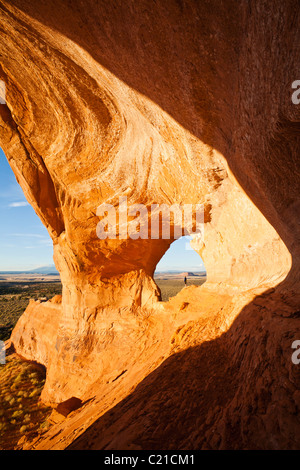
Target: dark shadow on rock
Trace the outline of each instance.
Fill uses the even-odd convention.
[[[72,397],[58,404],[56,408],[56,411],[66,417],[69,414],[73,411],[81,407],[82,405],[82,400],[76,397]]]
[[[300,334],[300,319],[294,316],[294,306],[288,304],[281,294],[273,290],[257,297],[243,309],[227,332],[215,339],[173,354],[139,384],[134,392],[102,416],[71,444],[67,449],[105,449],[115,450],[138,449],[152,450],[237,449],[297,449],[300,445],[300,381],[299,366],[292,363],[292,343]],[[193,339],[197,333],[197,322],[193,323],[190,333]]]

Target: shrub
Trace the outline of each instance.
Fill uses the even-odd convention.
[[[18,418],[22,416],[23,414],[23,410],[17,410],[12,414],[12,418]]]

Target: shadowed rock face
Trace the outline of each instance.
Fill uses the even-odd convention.
[[[192,358],[202,355],[201,343],[212,341],[212,370],[202,369],[216,377],[216,388],[226,396],[215,394],[209,417],[206,399],[212,391],[202,383],[204,399],[198,402],[198,420],[192,420],[187,402],[183,412],[188,419],[192,438],[183,445],[222,448],[238,447],[295,448],[297,444],[297,388],[295,368],[286,349],[299,334],[299,321],[296,317],[299,288],[299,109],[291,102],[292,82],[298,78],[296,46],[299,42],[299,10],[292,1],[232,1],[108,2],[50,1],[0,1],[1,29],[0,78],[5,81],[7,105],[0,105],[0,142],[21,187],[53,238],[55,263],[63,282],[62,304],[30,304],[11,336],[17,352],[48,366],[43,400],[56,404],[77,396],[82,401],[95,397],[98,415],[83,406],[64,422],[64,430],[50,445],[64,449],[88,425],[117,403],[173,353],[193,348]],[[204,204],[204,239],[192,243],[204,260],[209,278],[203,287],[186,289],[174,300],[164,305],[158,303],[159,291],[152,278],[156,265],[173,240],[100,240],[97,236],[97,207],[104,202],[117,206],[120,196],[127,196],[129,204]],[[234,390],[216,363],[220,351],[226,351],[227,368],[237,381]],[[121,449],[125,439],[119,431],[125,423],[114,422],[112,444],[98,442],[98,447],[108,445]],[[283,356],[269,373],[266,369],[281,347],[280,328],[285,332]],[[144,424],[141,420],[127,437],[126,445],[133,446]],[[180,434],[173,428],[172,439],[161,438],[167,448],[181,445]],[[154,424],[158,404],[164,408],[164,390],[149,412]],[[267,338],[271,335],[273,314],[282,317],[271,342]],[[286,376],[286,385],[274,385],[274,377]],[[179,362],[189,369],[188,355],[179,355]],[[255,296],[264,292],[259,309],[254,303]],[[172,382],[172,361],[167,361],[168,375]],[[89,435],[80,442],[85,448],[93,437]],[[168,436],[167,425],[161,424],[160,433]],[[205,441],[198,441],[205,423]],[[132,410],[139,399],[139,393],[133,397]],[[264,400],[262,407],[252,405],[254,401]],[[168,396],[176,411],[179,403]],[[270,418],[277,410],[280,422]],[[215,434],[213,418],[220,423]],[[46,437],[41,446],[50,447]],[[263,428],[253,440],[257,427]],[[201,386],[192,381],[189,388]],[[238,338],[245,336],[242,347]],[[258,353],[259,363],[252,359]],[[268,433],[275,438],[265,440]]]

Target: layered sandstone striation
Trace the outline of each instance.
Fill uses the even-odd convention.
[[[291,101],[291,83],[298,78],[296,46],[299,42],[299,12],[293,1],[207,2],[120,1],[106,2],[1,0],[0,77],[6,84],[6,105],[0,105],[0,142],[21,187],[53,239],[55,263],[63,283],[62,302],[30,303],[10,337],[18,354],[47,366],[47,379],[41,398],[54,406],[72,399],[83,405],[55,425],[32,447],[44,448],[162,448],[250,448],[299,448],[299,367],[291,362],[291,343],[299,337],[299,206],[299,109]],[[117,207],[121,195],[131,204],[204,204],[204,238],[195,238],[193,245],[205,262],[208,278],[204,286],[187,288],[167,304],[159,302],[159,291],[153,279],[155,267],[173,240],[98,239],[97,234],[97,207],[104,202]]]

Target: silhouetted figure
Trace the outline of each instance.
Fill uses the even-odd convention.
[[[184,282],[186,286],[187,284],[187,279],[188,278],[184,277]]]

